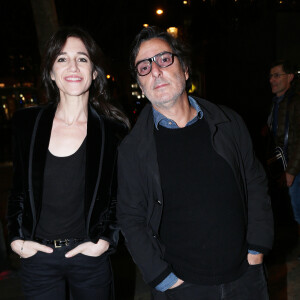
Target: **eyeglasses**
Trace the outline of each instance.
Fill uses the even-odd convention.
[[[280,78],[282,76],[287,75],[289,74],[283,73],[279,74],[281,73],[275,73],[273,74],[269,74],[269,79],[271,79],[273,77],[276,79]]]
[[[150,58],[146,59],[145,59],[141,61],[136,64],[135,68],[139,76],[144,76],[148,75],[151,72],[152,68],[152,64],[153,60],[160,68],[165,68],[173,64],[174,60],[174,56],[178,56],[177,55],[170,52],[162,52]]]

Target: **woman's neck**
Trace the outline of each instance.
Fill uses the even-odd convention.
[[[69,97],[67,98],[62,98],[58,104],[55,116],[58,120],[62,121],[66,126],[70,126],[77,123],[86,123],[87,121],[88,109],[88,99],[84,99],[77,97]]]

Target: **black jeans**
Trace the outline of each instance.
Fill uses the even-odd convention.
[[[112,275],[109,257],[105,253],[99,257],[91,257],[79,254],[71,258],[65,258],[65,253],[75,247],[75,245],[72,245],[59,248],[54,248],[54,252],[50,254],[40,252],[29,258],[21,259],[21,265],[22,285],[25,299],[36,300],[65,300],[70,292],[66,290],[66,286],[70,288],[71,299],[76,300],[88,300],[92,299],[99,300],[106,300],[110,299],[110,295],[112,283]]]
[[[249,266],[246,272],[238,279],[229,283],[211,286],[201,286],[185,282],[181,285],[173,289],[170,289],[163,293],[155,291],[153,293],[153,299],[156,300],[267,300],[269,299],[266,280],[263,265]]]

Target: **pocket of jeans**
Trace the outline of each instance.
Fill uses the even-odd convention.
[[[179,290],[185,289],[186,288],[192,285],[193,284],[184,281],[182,284],[174,288],[166,290],[166,293],[170,294],[175,293]]]
[[[258,268],[263,266],[263,263],[258,263],[260,264],[249,264],[249,267],[252,268]]]
[[[30,256],[25,258],[26,257],[21,257],[21,259],[27,261],[25,260],[30,260],[36,257],[40,251],[37,251],[36,253]]]

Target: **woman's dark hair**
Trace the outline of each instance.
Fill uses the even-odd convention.
[[[136,58],[139,52],[140,47],[142,43],[151,39],[158,38],[166,42],[171,48],[173,53],[176,54],[183,69],[188,71],[189,77],[186,83],[186,90],[190,89],[191,85],[191,70],[190,51],[184,42],[174,37],[169,33],[158,28],[159,27],[152,26],[143,28],[135,38],[132,44],[132,47],[130,55],[130,68],[132,76],[138,81],[137,72],[136,73],[135,62]]]
[[[128,126],[130,126],[129,122],[125,115],[107,101],[109,100],[106,76],[104,69],[102,68],[103,64],[103,53],[89,33],[82,29],[77,27],[65,27],[60,29],[52,35],[47,44],[45,53],[43,58],[42,71],[42,84],[45,89],[47,100],[50,102],[54,102],[58,103],[60,100],[60,95],[59,90],[54,80],[51,79],[51,72],[55,61],[69,37],[73,37],[78,38],[82,41],[86,48],[92,63],[92,72],[97,71],[97,77],[92,82],[89,92],[89,101],[98,112],[109,118],[120,120]]]

